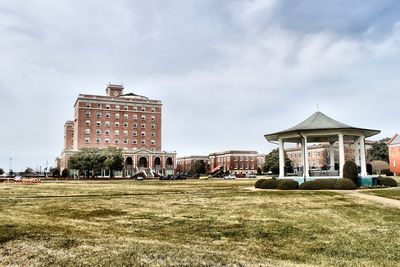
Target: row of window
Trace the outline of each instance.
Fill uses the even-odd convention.
[[[234,161],[247,161],[251,160],[249,161],[254,161],[254,158],[253,157],[243,156],[235,156],[233,157]],[[225,158],[219,157],[217,158],[217,162],[223,162],[228,160],[229,162],[230,158],[228,157],[229,158],[223,157]]]
[[[91,139],[88,137],[85,138],[85,143],[88,144],[92,143],[91,142]],[[120,144],[120,140],[119,138],[115,138],[114,140],[114,144]],[[99,144],[102,142],[101,138],[96,138],[95,141],[95,143]],[[128,144],[129,143],[129,139],[122,139],[122,143],[124,144]],[[137,139],[133,139],[131,143],[135,145],[139,143],[138,142]],[[111,143],[110,142],[110,138],[105,138],[104,141],[107,144]],[[145,140],[141,140],[141,144],[144,145],[146,144],[146,142]],[[151,145],[155,145],[155,140],[151,140]]]
[[[117,105],[105,104],[97,103],[95,107],[99,108],[97,109],[101,109],[103,108],[108,109],[108,110],[112,108],[116,110],[121,110],[121,105]],[[146,107],[142,106],[140,109],[138,106],[133,106],[132,110],[135,111],[141,110],[142,112],[146,111]],[[93,108],[92,103],[88,102],[86,102],[86,108]],[[127,105],[123,105],[123,110],[127,111],[129,110],[129,106]],[[156,112],[156,108],[155,107],[151,107],[151,111],[154,112]]]
[[[85,114],[86,118],[90,118],[92,114],[90,111],[86,111]],[[96,117],[98,118],[102,118],[102,112],[96,112]],[[137,120],[138,119],[138,115],[137,114],[133,114],[132,116],[133,120]],[[125,119],[129,119],[129,114],[125,113],[123,115],[124,120]],[[105,118],[111,118],[111,113],[105,113]],[[115,119],[120,119],[120,113],[115,113]],[[146,115],[141,115],[141,120],[144,121],[146,120]],[[151,121],[155,121],[155,116],[153,115],[150,116],[151,120]]]
[[[85,135],[89,135],[91,134],[91,130],[89,129],[85,129]],[[96,129],[96,133],[97,135],[101,135],[102,134],[102,130],[100,129]],[[137,131],[133,131],[132,134],[133,137],[137,137],[138,136],[138,132]],[[130,133],[126,130],[122,131],[122,132],[124,136],[128,136],[128,133]],[[110,135],[111,131],[110,130],[106,130],[104,131],[105,135]],[[114,135],[119,135],[120,133],[120,131],[118,130],[114,130]],[[144,137],[146,136],[146,132],[145,131],[141,131],[141,136]],[[151,132],[151,137],[155,137],[156,135],[154,131]]]
[[[301,153],[290,153],[292,154],[288,154],[288,157],[292,159],[297,158],[301,158]],[[321,152],[308,152],[308,157],[312,157],[312,156],[316,157],[320,157],[321,156]]]
[[[96,125],[97,127],[101,127],[102,126],[102,122],[100,121],[96,121]],[[91,121],[90,120],[86,120],[85,123],[86,126],[90,126],[91,125]],[[105,121],[105,125],[106,127],[110,127],[111,125],[110,121]],[[138,127],[138,123],[133,123],[132,125],[134,129],[137,129]],[[129,127],[129,123],[128,122],[124,122],[123,125],[125,128]],[[144,129],[146,128],[146,123],[141,123],[141,128]],[[116,122],[114,123],[115,127],[119,127],[120,126],[120,122]],[[151,129],[156,129],[156,125],[155,124],[151,124]]]

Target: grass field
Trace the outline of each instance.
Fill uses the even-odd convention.
[[[333,192],[297,192],[262,191],[252,192],[244,188],[254,186],[254,181],[211,181],[161,181],[77,182],[49,183],[33,185],[0,184],[0,265],[49,266],[81,266],[85,265],[108,266],[314,266],[398,266],[400,259],[400,210]]]
[[[400,200],[400,187],[395,188],[397,189],[392,189],[392,188],[389,190],[382,189],[374,190],[369,190],[364,193],[366,193],[378,196],[389,198],[393,199]]]

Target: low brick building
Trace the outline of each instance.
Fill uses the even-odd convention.
[[[256,151],[232,150],[226,151],[213,153],[209,155],[210,171],[212,173],[222,168],[224,172],[228,172],[231,174],[246,174],[257,173],[257,169],[263,167],[265,160],[265,155],[260,154]]]
[[[400,136],[397,134],[396,134],[388,141],[389,159],[390,167],[390,171],[394,173],[396,176],[400,175]]]
[[[196,162],[200,161],[204,161],[207,166],[209,165],[209,158],[208,156],[200,155],[190,155],[192,156],[178,157],[177,160],[177,172],[184,173],[186,173],[193,172]]]

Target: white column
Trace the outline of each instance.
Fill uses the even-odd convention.
[[[367,170],[366,163],[366,159],[365,142],[365,137],[363,136],[361,136],[359,140],[360,140],[360,147],[361,165],[361,176],[365,176],[368,175]]]
[[[330,170],[333,171],[335,170],[335,159],[334,146],[334,142],[330,142]]]
[[[355,162],[357,166],[360,166],[360,162],[359,147],[359,138],[356,138],[354,142],[354,152]]]
[[[309,167],[308,150],[308,145],[307,136],[304,136],[303,145],[304,143],[304,154],[303,161],[304,165],[303,170],[303,177],[309,177]]]
[[[285,164],[284,151],[284,144],[283,139],[280,138],[279,141],[279,167],[280,169],[279,174],[279,178],[283,178],[285,174],[284,171]]]
[[[345,163],[345,159],[344,142],[344,138],[343,134],[340,134],[338,135],[339,139],[339,167],[340,171],[339,176],[343,178],[343,168]]]
[[[304,158],[305,160],[305,150],[304,152],[305,143],[304,138],[302,138],[301,149],[301,163],[303,175],[304,178],[305,163]]]

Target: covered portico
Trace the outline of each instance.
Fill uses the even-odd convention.
[[[279,165],[280,169],[279,176],[281,178],[285,177],[285,143],[301,144],[302,171],[302,177],[306,180],[310,175],[308,144],[313,143],[329,143],[329,169],[314,176],[343,178],[343,168],[345,161],[345,143],[354,142],[354,161],[361,170],[360,176],[367,176],[366,158],[365,139],[380,133],[380,130],[374,130],[354,127],[344,124],[333,119],[320,112],[316,112],[309,118],[297,125],[284,131],[265,135],[265,137],[268,141],[279,145]],[[338,143],[339,158],[335,160],[335,143]],[[335,163],[337,162],[339,166],[339,170],[335,170]]]

